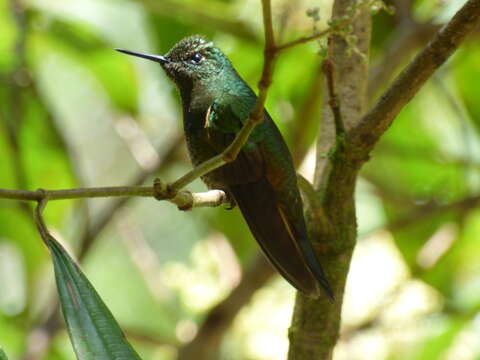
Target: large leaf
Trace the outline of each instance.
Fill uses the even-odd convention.
[[[141,359],[128,342],[112,314],[89,281],[69,255],[55,239],[48,234],[44,234],[44,239],[52,254],[58,291],[63,312],[72,344],[79,360],[122,359]]]

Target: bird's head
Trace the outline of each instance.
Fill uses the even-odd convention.
[[[195,35],[184,39],[179,42],[164,56],[139,53],[127,50],[117,49],[119,51],[131,55],[151,60],[159,63],[171,79],[176,83],[180,90],[191,89],[194,87],[211,87],[215,80],[220,78],[223,72],[232,69],[231,63],[221,50],[213,45],[213,43],[206,40],[202,36]]]

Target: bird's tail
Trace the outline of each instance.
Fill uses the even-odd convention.
[[[306,234],[297,234],[294,229],[299,227],[293,227],[279,206],[273,188],[265,177],[252,183],[229,186],[229,189],[236,201],[254,236],[269,260],[285,279],[300,291],[312,297],[318,297],[320,292],[319,284],[330,300],[333,300],[333,294]]]

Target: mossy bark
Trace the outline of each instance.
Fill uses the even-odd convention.
[[[318,252],[334,290],[336,302],[332,305],[325,299],[314,301],[301,295],[297,295],[290,333],[289,360],[327,360],[332,358],[333,350],[338,339],[343,295],[357,233],[356,226],[355,206],[353,197],[357,175],[361,166],[368,158],[369,153],[403,107],[410,101],[429,78],[454,52],[464,40],[480,23],[480,0],[469,0],[437,34],[396,79],[370,110],[365,113],[367,77],[367,64],[371,25],[368,10],[355,17],[353,33],[358,39],[355,51],[348,57],[348,44],[340,36],[332,36],[329,45],[329,66],[333,72],[334,83],[329,95],[337,97],[334,102],[325,101],[319,139],[317,143],[317,160],[314,186],[323,209],[319,212],[327,217],[321,223],[329,222],[329,226],[322,230],[314,224],[319,221],[313,215],[309,215],[312,238],[318,246]],[[361,0],[336,0],[333,9],[333,19],[344,16],[353,4],[359,4]],[[338,112],[331,112],[332,103],[337,103],[346,133],[340,135],[334,129],[338,127]],[[357,56],[360,51],[364,56]]]
[[[327,229],[320,229],[313,223],[319,221],[312,216],[307,217],[311,231],[312,242],[317,245],[318,253],[335,293],[335,301],[332,305],[325,297],[314,301],[301,294],[297,294],[291,326],[289,332],[290,345],[288,359],[293,360],[331,359],[334,347],[338,339],[343,295],[357,233],[356,226],[355,206],[353,197],[358,171],[363,159],[355,157],[355,151],[348,147],[348,140],[337,134],[331,106],[328,99],[331,94],[326,94],[317,149],[317,165],[314,186],[330,225]],[[335,95],[340,108],[343,125],[347,132],[358,122],[365,110],[368,76],[368,54],[371,25],[369,12],[363,9],[353,20],[353,32],[358,40],[355,51],[347,57],[348,45],[341,36],[330,37],[328,59],[332,65]],[[346,14],[349,6],[357,1],[351,0],[336,0],[331,14],[334,19]]]

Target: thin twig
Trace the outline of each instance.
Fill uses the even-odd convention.
[[[335,89],[334,72],[334,66],[332,61],[327,57],[323,62],[322,69],[326,77],[327,87],[329,94],[329,99],[328,103],[331,109],[333,115],[336,133],[337,136],[342,136],[345,132],[345,128],[344,126],[340,107]]]
[[[265,48],[267,49],[271,49],[275,48],[275,42],[274,38],[272,18],[271,9],[271,4],[270,0],[262,0],[262,6],[263,24],[265,40],[266,44]]]
[[[334,26],[333,25],[326,29],[315,34],[308,36],[302,37],[298,39],[288,42],[282,45],[276,46],[276,51],[279,52],[284,51],[293,47],[313,41],[314,41],[338,31],[339,28],[348,24],[348,22],[346,21]]]
[[[276,47],[276,51],[279,52],[289,49],[298,45],[304,44],[321,38],[335,33],[341,33],[344,28],[349,25],[352,24],[355,19],[361,12],[359,11],[352,17],[347,16],[340,18],[335,19],[335,21],[330,23],[329,27],[322,31],[314,33],[313,35],[301,37],[297,39]],[[368,3],[363,4],[363,7],[367,7],[372,4]]]
[[[108,187],[80,188],[56,190],[47,190],[41,189],[34,191],[0,189],[0,198],[6,199],[30,201],[43,201],[46,197],[49,200],[75,199],[86,198],[131,196],[146,197],[152,197],[157,193],[152,186],[121,186],[119,187]],[[226,200],[224,192],[220,190],[212,190],[202,193],[192,193],[188,191],[183,191],[179,192],[172,198],[165,199],[175,204],[182,210],[190,209],[194,207],[217,206],[223,204]]]

